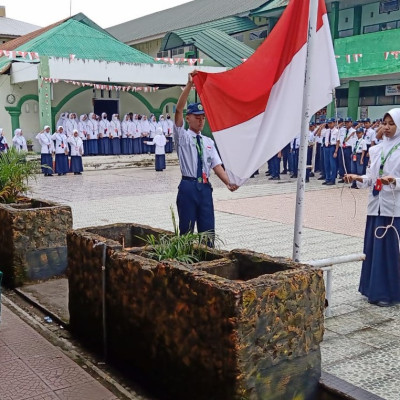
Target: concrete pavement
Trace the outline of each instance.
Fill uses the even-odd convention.
[[[370,392],[389,400],[400,400],[400,378],[398,371],[400,364],[400,306],[383,309],[369,304],[357,291],[361,262],[334,266],[332,317],[326,319],[326,331],[322,348],[322,362],[323,370]],[[156,172],[152,167],[116,169],[86,170],[82,176],[69,175],[49,178],[40,177],[32,186],[34,196],[69,204],[72,208],[75,228],[121,222],[134,222],[172,230],[172,225],[169,207],[174,206],[180,174],[179,167],[168,165],[165,172]],[[224,242],[224,249],[246,248],[276,256],[291,257],[296,184],[294,180],[282,175],[282,181],[269,181],[262,170],[259,175],[249,181],[235,193],[229,192],[217,178],[213,178],[217,233]],[[321,186],[321,182],[312,177],[307,187],[302,250],[302,260],[310,260],[362,252],[367,192],[363,190],[354,190],[341,186],[331,187]]]

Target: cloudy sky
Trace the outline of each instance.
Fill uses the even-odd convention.
[[[1,0],[0,5],[6,6],[6,17],[26,22],[43,27],[70,16],[81,12],[102,27],[105,28],[165,9],[170,8],[187,2],[190,0],[136,0],[132,1],[122,0],[114,0],[110,1],[98,0]]]

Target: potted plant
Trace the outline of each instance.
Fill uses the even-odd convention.
[[[45,279],[63,273],[66,267],[66,231],[72,228],[72,213],[70,207],[27,197],[29,180],[34,179],[40,168],[40,160],[27,160],[24,153],[19,152],[11,147],[8,152],[0,155],[0,269],[3,273],[4,284],[11,287],[20,286],[27,280]]]
[[[33,143],[32,139],[28,139],[26,140],[28,151],[28,152],[32,152],[33,150]]]

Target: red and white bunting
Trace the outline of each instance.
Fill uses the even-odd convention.
[[[155,92],[159,90],[159,87],[143,87],[125,86],[109,85],[93,83],[76,81],[64,80],[61,81],[60,79],[46,77],[42,77],[41,80],[50,83],[54,83],[63,82],[68,84],[72,84],[76,86],[87,87],[92,87],[99,90],[112,90],[128,92],[128,91],[137,92],[142,91],[146,93]]]
[[[355,62],[358,62],[359,60],[359,58],[363,57],[363,54],[359,53],[355,54],[353,54],[353,58]]]
[[[76,55],[74,54],[70,54],[69,56],[69,60],[72,61],[76,58]]]
[[[168,57],[161,58],[157,57],[153,59],[156,61],[164,61],[165,63],[174,64],[188,63],[189,65],[193,65],[197,62],[199,64],[203,64],[204,60],[205,59],[197,58],[178,58],[180,57],[174,58],[166,58]]]
[[[351,55],[347,55],[345,56],[346,58],[347,63],[351,63]]]
[[[400,52],[400,51],[391,51],[390,54],[393,55],[396,60],[398,59]]]

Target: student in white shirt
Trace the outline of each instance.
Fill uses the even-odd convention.
[[[162,131],[162,127],[157,127],[156,130],[156,134],[153,140],[151,141],[145,141],[145,144],[149,146],[154,146],[155,148],[155,170],[158,171],[162,171],[166,168],[165,153],[165,149],[167,141],[166,137],[165,136]]]
[[[73,136],[69,137],[68,141],[70,145],[71,153],[71,171],[76,175],[81,175],[83,168],[82,157],[84,153],[83,141],[79,136],[78,130],[73,130]]]
[[[50,130],[50,126],[44,126],[44,128],[41,132],[36,135],[36,139],[37,139],[41,147],[41,165],[42,173],[46,176],[52,176],[53,172],[53,155],[55,151],[54,144]]]
[[[12,140],[13,142],[13,147],[17,149],[18,152],[27,152],[28,150],[26,141],[23,135],[22,129],[19,129],[19,128],[14,131],[14,136]]]

